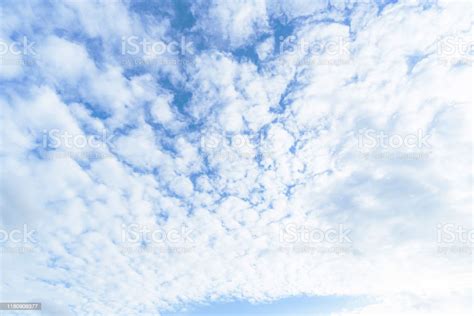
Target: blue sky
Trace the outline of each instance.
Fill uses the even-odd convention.
[[[356,297],[340,297],[336,296],[318,297],[309,297],[301,296],[282,299],[273,302],[259,303],[252,303],[244,301],[224,302],[214,302],[208,305],[204,305],[186,306],[187,311],[168,312],[163,314],[165,316],[183,316],[206,315],[275,315],[298,315],[302,316],[315,315],[327,315],[333,312],[337,312],[346,309],[353,309],[361,307],[369,302],[366,298]]]
[[[113,0],[18,1],[1,0],[0,37],[0,211],[0,302],[42,302],[41,315],[326,315],[472,315],[472,92],[472,5],[467,1],[300,0],[172,1]],[[11,316],[36,313],[11,311]]]

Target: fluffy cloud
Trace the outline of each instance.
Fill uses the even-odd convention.
[[[35,42],[34,62],[2,69],[0,108],[3,133],[0,139],[2,230],[13,231],[25,224],[36,233],[34,242],[18,243],[27,253],[18,253],[15,242],[2,243],[2,301],[42,301],[45,313],[53,315],[118,315],[155,314],[199,302],[205,303],[227,298],[260,302],[298,295],[366,296],[370,302],[357,309],[341,311],[339,315],[440,314],[455,310],[460,315],[471,315],[472,259],[461,249],[472,248],[472,241],[446,244],[439,241],[440,228],[447,224],[471,230],[471,79],[470,56],[463,50],[470,27],[469,3],[330,1],[259,1],[193,3],[186,16],[174,9],[116,1],[91,3],[70,2],[49,4],[12,2],[4,7],[8,15],[0,33],[3,44],[17,42],[23,34]],[[121,51],[122,35],[169,43],[184,36],[193,41],[194,52],[172,56],[176,64],[167,65],[153,56],[151,65],[131,65],[122,61],[129,57],[145,62],[151,56],[128,56]],[[294,228],[310,230],[312,238],[308,244],[305,233]],[[349,231],[349,241],[340,236]]]

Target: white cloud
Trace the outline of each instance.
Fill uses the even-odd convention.
[[[273,37],[270,37],[266,39],[266,40],[259,44],[256,50],[257,53],[260,60],[264,60],[268,58],[267,57],[271,56],[274,48],[274,41]]]
[[[159,95],[154,101],[151,107],[151,113],[153,117],[156,121],[160,123],[165,124],[173,120],[174,119],[174,115],[171,109],[170,105],[173,97],[170,95]]]
[[[51,36],[38,48],[41,63],[47,72],[48,73],[54,76],[58,76],[58,80],[66,80],[70,82],[75,83],[83,77],[95,72],[96,70],[92,60],[90,59],[86,50],[81,44],[74,43],[55,36]]]
[[[225,2],[216,1],[209,4],[209,8],[204,12],[199,13],[203,15],[199,23],[204,32],[220,39],[231,48],[235,48],[248,45],[254,40],[255,34],[264,30],[268,29],[268,24],[266,6],[265,1],[259,0],[243,0],[245,1]]]
[[[470,69],[461,63],[463,56],[439,53],[438,40],[449,35],[464,40],[470,27],[470,11],[466,5],[444,2],[428,7],[412,3],[390,4],[379,13],[376,4],[329,1],[337,10],[352,9],[348,24],[321,21],[323,16],[338,21],[343,13],[324,10],[328,1],[260,2],[192,4],[196,23],[188,32],[197,32],[208,49],[197,52],[179,68],[154,70],[124,69],[111,39],[130,32],[142,37],[172,37],[173,21],[127,11],[131,6],[83,3],[51,4],[51,12],[63,14],[48,21],[23,12],[24,25],[9,18],[5,34],[33,29],[40,54],[39,65],[7,74],[0,102],[3,133],[1,141],[2,186],[2,223],[7,230],[26,222],[39,232],[38,252],[21,255],[2,254],[2,299],[43,302],[47,312],[65,315],[99,313],[121,315],[152,313],[192,303],[231,297],[259,302],[297,295],[367,296],[372,300],[359,309],[342,311],[340,315],[441,314],[455,311],[469,316],[472,269],[472,259],[469,255],[440,253],[436,225],[451,222],[470,227],[472,160]],[[352,243],[341,253],[314,253],[285,248],[279,237],[283,226],[291,224],[328,229],[342,225],[351,230]],[[102,160],[70,155],[59,159],[41,159],[43,130],[58,129],[80,136],[104,132],[113,136]],[[365,156],[358,146],[358,133],[365,128],[403,137],[421,130],[430,136],[431,146],[422,160],[404,160],[402,150],[392,152],[403,156]],[[124,253],[123,227],[132,224],[154,230],[191,229],[193,242],[185,245],[168,240],[154,252],[150,245]],[[261,34],[273,35],[268,18],[285,14],[293,23],[293,49],[274,54],[272,37],[258,44]],[[259,64],[234,56],[230,50],[256,45]],[[60,36],[50,31],[71,24],[82,36]],[[206,146],[200,138],[214,136],[222,142]],[[93,48],[85,39],[102,41],[103,48]],[[320,50],[310,52],[308,44],[316,44]],[[186,93],[191,95],[189,102],[183,100]],[[45,29],[36,28],[40,20]]]

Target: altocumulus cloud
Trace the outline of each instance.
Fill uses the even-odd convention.
[[[265,302],[300,295],[364,297],[365,305],[333,312],[337,315],[472,315],[472,224],[471,47],[472,7],[468,1],[305,0],[173,1],[109,0],[20,1],[4,0],[1,5],[0,49],[1,165],[1,302],[42,302],[43,315],[157,315],[189,305],[234,300]]]

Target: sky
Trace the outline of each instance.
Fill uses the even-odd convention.
[[[40,311],[0,310],[0,315],[189,315],[328,315],[332,316],[427,315],[472,315],[473,222],[472,213],[472,5],[469,1],[427,0],[296,0],[288,1],[266,0],[159,0],[0,0],[0,303],[41,303]]]

